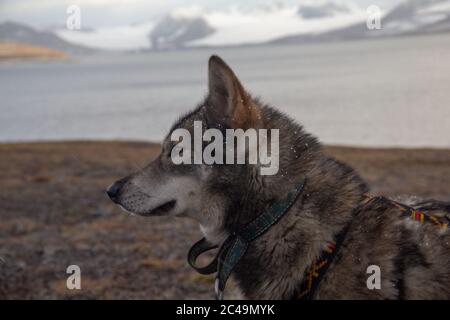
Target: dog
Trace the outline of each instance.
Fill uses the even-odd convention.
[[[208,243],[212,245],[221,245],[228,238],[286,196],[300,180],[306,179],[301,194],[281,218],[255,240],[249,243],[245,253],[235,266],[231,275],[245,299],[295,299],[300,284],[317,277],[311,267],[319,259],[329,243],[339,235],[343,235],[338,251],[315,287],[312,299],[450,299],[450,235],[447,227],[450,214],[450,203],[434,201],[402,203],[381,197],[370,198],[368,185],[353,169],[325,154],[316,138],[306,132],[303,127],[287,116],[250,95],[229,66],[219,56],[211,56],[208,67],[208,92],[203,102],[176,122],[163,142],[161,154],[145,168],[114,183],[107,190],[109,197],[124,209],[134,214],[148,217],[160,215],[173,216],[186,216],[196,220]],[[261,175],[258,170],[261,164],[174,164],[171,157],[177,141],[172,141],[170,133],[180,128],[194,134],[194,123],[200,121],[206,127],[222,131],[228,129],[279,129],[279,168],[275,175]],[[378,285],[369,286],[373,266],[378,272]]]

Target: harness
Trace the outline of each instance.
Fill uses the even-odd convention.
[[[269,228],[277,223],[289,210],[301,194],[304,189],[306,178],[304,178],[288,194],[284,199],[274,204],[267,210],[238,231],[231,234],[224,241],[221,246],[209,244],[205,237],[200,240],[192,246],[188,253],[188,262],[198,273],[206,275],[211,274],[216,272],[216,277],[214,290],[216,300],[222,300],[226,283],[235,266],[245,254],[251,242],[266,232]],[[303,280],[294,292],[292,300],[308,300],[312,299],[317,288],[337,254],[342,244],[351,225],[351,221],[335,236],[334,240],[328,242],[325,248],[317,259],[305,270]],[[360,212],[363,208],[374,201],[387,201],[401,210],[403,214],[412,218],[417,221],[421,222],[430,221],[440,228],[448,227],[448,223],[444,223],[437,218],[395,201],[382,197],[372,197],[365,195],[365,199],[354,211]],[[219,248],[218,252],[212,261],[204,267],[200,267],[196,265],[196,259],[205,252]]]
[[[326,248],[324,249],[319,258],[314,261],[305,271],[302,283],[298,286],[293,295],[292,300],[311,300],[314,296],[315,291],[325,275],[328,268],[331,264],[344,240],[351,223],[351,220],[344,229],[336,236],[335,241],[329,241]],[[369,195],[365,194],[363,202],[355,209],[356,214],[370,204],[377,202],[386,202],[400,210],[403,216],[410,218],[421,223],[430,222],[434,224],[440,230],[448,227],[449,222],[444,222],[439,218],[393,200],[380,196],[372,197]]]
[[[421,223],[429,222],[433,224],[440,230],[444,229],[448,227],[450,221],[448,217],[444,217],[440,218],[426,213],[403,204],[396,201],[384,198],[385,200],[389,201],[401,211],[404,216],[408,216],[412,219]],[[447,220],[447,222],[443,222],[443,218]],[[383,197],[376,197],[381,198]]]
[[[299,286],[295,290],[291,300],[311,300],[319,284],[325,275],[328,269],[335,257],[340,247],[343,242],[348,231],[350,227],[350,223],[348,223],[341,232],[340,231],[333,241],[327,241],[327,245],[322,252],[319,258],[317,259],[305,270],[303,279]]]

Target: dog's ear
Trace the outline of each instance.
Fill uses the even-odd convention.
[[[232,70],[220,57],[214,55],[209,58],[208,78],[209,92],[207,100],[207,113],[208,121],[234,129],[240,128],[245,129],[255,127],[258,119],[258,113],[257,108],[254,104],[250,96],[245,90]]]

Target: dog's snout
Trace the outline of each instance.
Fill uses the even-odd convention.
[[[126,179],[123,179],[119,180],[114,183],[107,188],[106,192],[110,198],[110,199],[116,203],[117,203],[118,199],[118,197],[123,186],[126,182]]]

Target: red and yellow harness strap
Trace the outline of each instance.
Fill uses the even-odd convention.
[[[406,215],[413,219],[415,221],[417,221],[421,223],[430,222],[434,224],[438,229],[443,229],[448,227],[448,223],[443,222],[439,217],[434,216],[413,208],[397,202],[392,200],[388,200],[390,201]]]
[[[410,215],[413,220],[418,221],[422,223],[425,221],[425,214],[417,210],[413,210],[410,214]]]
[[[338,234],[335,241],[328,241],[321,254],[320,257],[313,262],[310,267],[305,270],[303,280],[299,287],[295,292],[292,299],[296,300],[311,299],[313,298],[315,289],[318,285],[318,284],[324,276],[336,253],[344,239],[350,224],[348,224],[347,227]],[[439,217],[434,216],[392,200],[382,197],[371,197],[368,195],[364,195],[364,199],[360,206],[360,208],[375,200],[388,201],[399,209],[400,209],[403,214],[421,223],[430,222],[440,229],[448,228],[448,223],[444,223]]]
[[[333,259],[336,249],[337,245],[335,241],[328,241],[326,245],[320,258],[313,262],[310,267],[305,270],[304,277],[300,289],[296,295],[292,299],[297,300],[307,299],[310,294],[314,292],[314,284],[317,283],[324,274],[326,272],[326,268]]]

